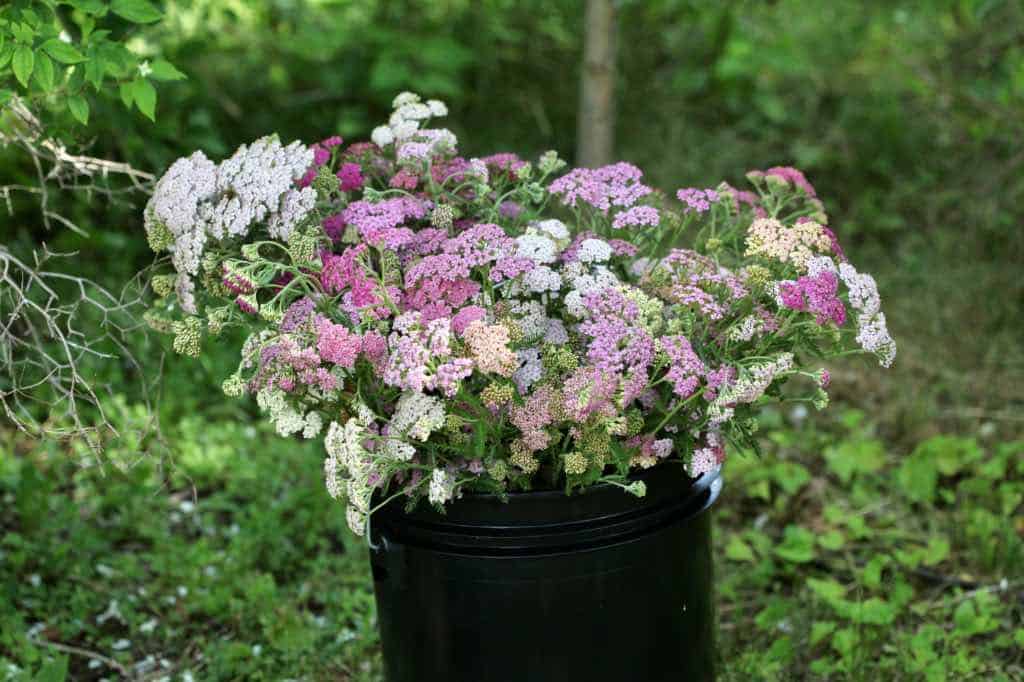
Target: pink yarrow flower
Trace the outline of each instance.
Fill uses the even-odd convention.
[[[576,168],[551,183],[549,189],[551,193],[559,196],[563,204],[574,208],[581,202],[606,213],[614,207],[625,208],[631,207],[641,198],[652,192],[651,188],[640,182],[642,173],[638,167],[626,162],[621,162],[595,169]]]
[[[719,196],[718,191],[711,189],[685,188],[677,191],[676,195],[680,202],[686,205],[684,212],[690,212],[703,213],[709,211],[712,204],[718,200]]]
[[[615,230],[630,226],[658,226],[660,223],[660,214],[656,208],[649,206],[635,206],[617,214],[613,220],[612,226]]]

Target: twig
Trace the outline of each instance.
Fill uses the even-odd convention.
[[[113,659],[98,653],[77,647],[57,642],[41,639],[32,639],[34,643],[49,647],[62,652],[87,658],[101,662],[111,668],[116,670],[128,679],[132,679],[133,675],[127,667]]]

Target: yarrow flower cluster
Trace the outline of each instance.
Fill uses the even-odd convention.
[[[896,356],[875,281],[849,263],[809,181],[796,169],[780,167],[749,173],[756,194],[728,186],[655,193],[632,163],[568,170],[552,151],[532,163],[506,151],[476,159],[460,157],[455,135],[430,123],[448,114],[444,103],[402,92],[387,123],[372,130],[371,141],[348,144],[335,135],[308,147],[264,137],[217,164],[199,152],[174,163],[159,181],[144,214],[146,236],[155,251],[168,251],[169,268],[151,281],[158,299],[146,318],[154,328],[173,334],[173,349],[189,357],[202,356],[206,339],[233,325],[248,331],[237,365],[222,382],[227,397],[252,395],[280,435],[323,440],[328,494],[345,502],[350,529],[362,534],[376,505],[396,495],[441,506],[475,491],[502,494],[554,484],[572,490],[607,481],[639,496],[647,489],[633,474],[672,459],[692,478],[713,473],[726,459],[725,443],[753,444],[754,420],[762,403],[792,398],[825,406],[831,375],[815,361],[861,349],[888,367]]]

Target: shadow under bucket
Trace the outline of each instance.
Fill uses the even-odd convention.
[[[373,515],[371,559],[387,682],[662,682],[705,681],[714,679],[714,632],[710,509],[722,487],[717,473],[694,480],[668,462],[635,476],[647,484],[647,496],[639,499],[612,485],[597,485],[571,497],[558,490],[509,494],[507,503],[492,495],[468,495],[451,503],[443,516],[424,503],[412,513],[405,513],[399,499]]]

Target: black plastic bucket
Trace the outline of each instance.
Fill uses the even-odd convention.
[[[443,516],[425,504],[409,515],[398,500],[372,515],[371,556],[387,682],[673,682],[713,680],[714,665],[710,507],[718,497],[722,481],[714,474],[693,481],[677,466],[662,464],[637,476],[647,484],[647,496],[639,499],[612,485],[598,485],[570,497],[559,491],[511,494],[506,503],[491,495],[468,495],[451,503]]]

